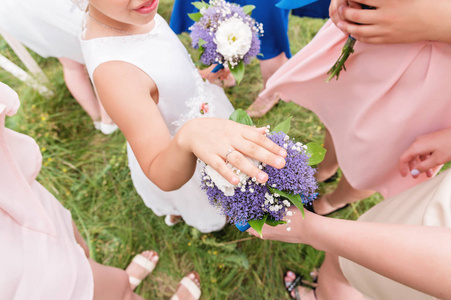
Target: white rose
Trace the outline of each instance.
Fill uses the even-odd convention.
[[[204,170],[205,172],[210,178],[217,188],[223,192],[225,196],[232,196],[235,194],[235,190],[236,186],[231,183],[221,175],[214,169],[211,166],[207,165]],[[242,183],[243,184],[248,180],[249,176],[242,172],[236,175],[238,175],[241,184]],[[259,161],[247,157],[247,158],[254,166],[258,166],[259,165]],[[237,169],[235,168],[230,164],[227,165],[232,168],[232,170],[236,171]]]
[[[217,45],[217,51],[227,60],[232,57],[237,56],[244,56],[249,50],[251,46],[252,38],[252,32],[248,25],[239,18],[233,17],[221,23],[219,26],[215,36],[215,42]]]

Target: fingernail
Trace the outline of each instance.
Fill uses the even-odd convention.
[[[238,177],[234,176],[233,178],[232,176],[231,183],[235,185],[236,185],[240,182],[239,181]]]
[[[257,176],[258,181],[262,183],[265,182],[266,182],[267,178],[267,174],[263,172],[259,172]]]
[[[282,149],[279,151],[279,155],[283,156],[284,158],[287,154],[286,150]]]
[[[343,24],[340,22],[338,22],[337,25],[338,28],[343,29]]]
[[[416,176],[420,174],[420,171],[416,169],[412,169],[414,170],[411,170],[410,174],[411,172],[411,175]]]
[[[284,162],[284,159],[282,158],[277,158],[275,162],[276,165],[278,166],[282,166]]]

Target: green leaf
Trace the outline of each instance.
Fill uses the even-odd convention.
[[[249,115],[242,109],[237,109],[230,115],[229,119],[238,123],[251,126],[253,125],[253,122]]]
[[[298,208],[301,212],[303,217],[305,217],[304,209],[301,197],[299,194],[293,195],[285,192],[268,186],[268,187],[272,194],[276,193],[283,197],[287,199]]]
[[[198,46],[201,47],[206,44],[208,43],[208,42],[200,38],[199,37]]]
[[[276,133],[281,131],[287,134],[290,129],[291,125],[291,121],[292,117],[291,115],[289,118],[282,122],[277,125],[272,131],[272,132],[276,132]]]
[[[205,48],[203,47],[199,47],[199,60],[200,60],[202,56],[205,51]]]
[[[210,5],[202,1],[198,1],[196,2],[192,2],[191,4],[199,10],[201,10],[203,8],[208,8],[209,6]]]
[[[285,224],[288,222],[281,220],[277,221],[269,218],[264,222],[268,225],[274,227],[281,224]]]
[[[194,22],[198,22],[202,16],[203,15],[199,12],[197,13],[192,13],[188,14],[189,18],[193,20]]]
[[[254,220],[248,221],[248,223],[262,238],[262,229],[268,216],[267,214],[262,218],[264,219],[258,220]]]
[[[314,143],[309,143],[308,142],[306,151],[310,156],[309,161],[309,165],[316,165],[320,163],[324,159],[326,151],[323,147],[318,144]]]
[[[236,66],[232,68],[229,63],[229,68],[237,83],[238,84],[240,83],[244,76],[244,72],[245,68],[243,61],[240,61]]]
[[[242,7],[245,14],[247,14],[251,15],[252,11],[256,8],[255,7],[254,5],[247,5]]]

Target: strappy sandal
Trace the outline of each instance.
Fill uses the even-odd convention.
[[[132,289],[136,288],[142,281],[145,278],[155,269],[157,262],[158,264],[158,257],[159,259],[157,252],[153,251],[150,251],[154,253],[152,257],[156,257],[157,259],[156,261],[153,261],[140,254],[139,254],[134,257],[129,265],[126,270],[127,274],[129,274],[129,281],[132,287]],[[132,264],[133,263],[141,267],[142,269],[141,273],[136,274],[135,276],[131,275],[127,271]]]
[[[194,299],[198,300],[199,299],[201,295],[201,291],[200,286],[195,283],[190,277],[192,273],[196,279],[198,283],[200,283],[200,279],[199,275],[195,272],[191,272],[188,274],[180,281],[179,286],[177,289],[177,291],[180,286],[182,286],[188,290],[188,291]],[[169,299],[172,300],[179,300],[181,299],[175,294]]]
[[[299,293],[299,291],[297,288],[298,286],[302,286],[310,289],[314,291],[313,292],[316,299],[316,293],[315,291],[316,287],[311,283],[305,280],[304,279],[301,274],[295,273],[295,278],[293,281],[289,282],[285,282],[285,278],[288,272],[286,272],[284,277],[283,279],[286,291],[288,292],[290,298],[292,299],[301,300]],[[293,297],[291,293],[292,293],[293,290],[295,294],[294,299]]]

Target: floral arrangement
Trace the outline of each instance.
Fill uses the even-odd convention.
[[[337,81],[340,73],[342,70],[346,71],[345,63],[348,58],[354,51],[354,46],[356,42],[356,39],[350,35],[349,35],[347,40],[345,44],[342,49],[341,53],[338,59],[332,67],[328,72],[329,77],[327,78],[326,82],[328,82],[335,77]],[[361,3],[362,9],[374,9],[376,8],[368,6]]]
[[[218,64],[212,72],[216,72],[227,65],[238,83],[242,80],[244,73],[244,65],[249,63],[251,59],[259,54],[260,48],[260,41],[259,36],[263,34],[263,26],[250,17],[250,15],[255,6],[249,5],[242,7],[236,4],[226,2],[225,0],[211,0],[209,4],[202,2],[194,2],[192,3],[200,12],[189,14],[189,17],[196,22],[190,28],[191,32],[192,46],[200,49],[200,59],[205,65]]]
[[[212,168],[208,165],[204,167],[202,174],[202,189],[206,191],[210,203],[220,209],[224,215],[228,216],[231,223],[236,224],[239,229],[245,224],[243,231],[251,227],[261,234],[262,227],[265,223],[274,226],[285,223],[284,216],[292,214],[287,209],[293,204],[304,214],[303,204],[313,201],[316,197],[317,182],[314,176],[316,170],[311,166],[317,164],[323,160],[325,153],[325,149],[315,143],[303,144],[292,139],[286,134],[290,128],[291,118],[274,127],[272,132],[267,131],[267,137],[287,151],[286,164],[284,168],[278,169],[255,160],[248,158],[253,164],[267,173],[269,177],[267,182],[263,184],[257,182],[255,178],[251,178],[229,164],[233,171],[239,176],[240,182],[236,186],[230,183]],[[252,119],[242,110],[237,110],[232,115],[230,119],[243,124],[252,125]]]

